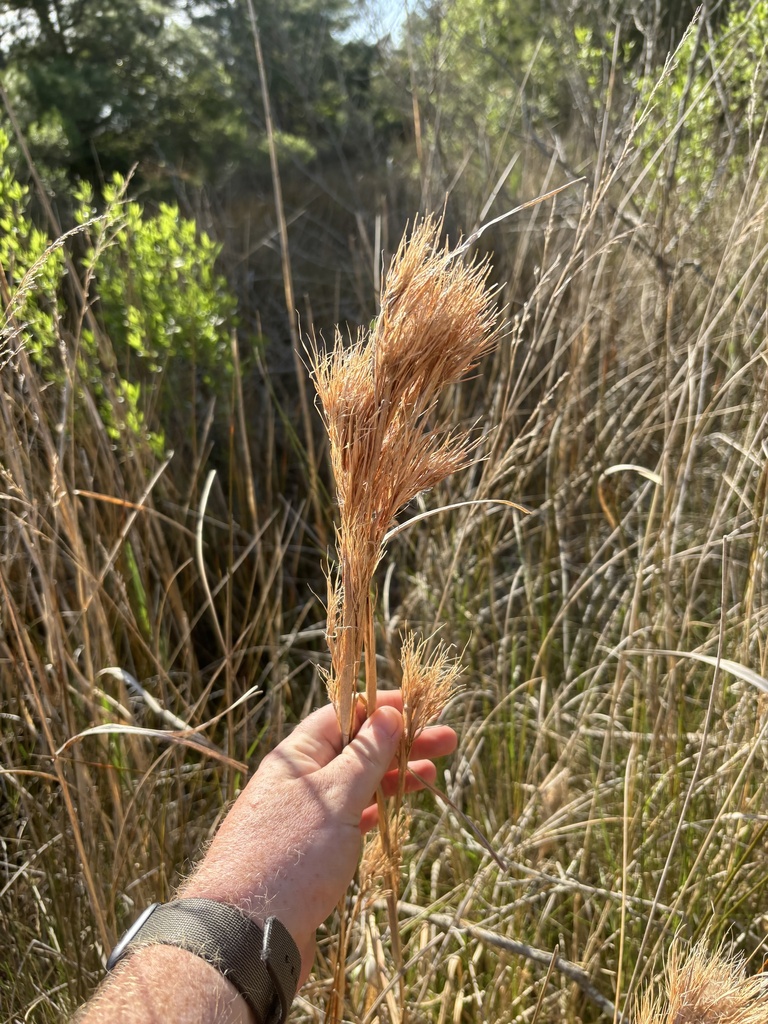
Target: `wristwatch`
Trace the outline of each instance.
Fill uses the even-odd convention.
[[[131,951],[146,945],[163,944],[185,949],[212,964],[238,989],[255,1015],[257,1024],[281,1024],[286,1021],[298,984],[301,961],[299,950],[285,927],[274,917],[267,918],[263,929],[233,906],[208,899],[181,899],[165,904],[156,903],[148,907],[117,943],[107,961],[107,970],[111,970]]]

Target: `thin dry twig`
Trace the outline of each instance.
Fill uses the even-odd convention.
[[[554,959],[552,953],[502,935],[490,929],[447,914],[426,911],[421,907],[400,901],[398,905],[399,911],[409,917],[422,918],[446,930],[450,930],[471,936],[478,941],[513,954],[523,956],[531,961],[545,966],[549,971],[554,961],[554,968],[577,984],[586,997],[601,1009],[604,1014],[612,1019],[616,1016],[613,1002],[599,992],[587,972],[576,964],[559,956]],[[624,1024],[630,1024],[629,1017],[620,1015],[618,1020]]]

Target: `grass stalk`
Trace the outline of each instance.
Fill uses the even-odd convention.
[[[261,88],[277,222],[279,231],[282,273],[287,317],[306,448],[310,487],[310,498],[315,514],[315,528],[320,538],[325,536],[325,528],[321,513],[319,482],[312,421],[307,393],[305,368],[301,358],[301,346],[297,324],[297,308],[295,298],[288,237],[279,165],[268,83],[258,24],[252,0],[247,0],[248,11],[253,38]]]
[[[345,349],[339,331],[331,354],[312,353],[313,375],[328,436],[340,510],[337,544],[339,567],[335,579],[329,573],[328,640],[331,659],[327,690],[337,710],[344,744],[351,739],[358,695],[358,678],[364,653],[366,715],[376,710],[377,681],[372,579],[383,554],[385,540],[399,511],[414,497],[470,463],[475,443],[467,433],[456,434],[445,423],[432,424],[441,391],[465,377],[497,341],[492,295],[486,290],[487,266],[465,266],[439,239],[442,225],[427,218],[402,242],[386,279],[378,321],[369,333],[362,332],[351,346]],[[419,727],[412,718],[400,760],[401,793],[391,818],[380,792],[377,798],[393,957],[403,994],[402,957],[397,910],[403,820],[400,813],[408,751],[420,727],[447,702],[450,687],[431,686],[448,674],[431,678],[414,660],[403,688],[406,714],[415,715],[414,704],[431,705]],[[413,646],[405,645],[404,656],[415,655]]]

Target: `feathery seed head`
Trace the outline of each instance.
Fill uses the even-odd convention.
[[[679,946],[673,947],[666,973],[667,979],[666,996],[654,998],[646,994],[631,1017],[639,1024],[768,1024],[768,996],[764,980],[759,976],[746,979],[741,959],[727,957],[721,951],[710,955],[703,944],[699,942],[684,960]]]
[[[329,642],[334,680],[329,688],[346,738],[351,727],[371,581],[382,552],[383,540],[397,513],[418,494],[470,463],[475,444],[468,433],[452,431],[444,424],[434,422],[440,392],[468,375],[498,340],[497,315],[493,293],[487,287],[488,263],[465,265],[455,252],[439,243],[443,223],[428,217],[415,227],[409,239],[404,239],[390,267],[382,297],[380,317],[371,331],[361,331],[348,347],[338,331],[331,353],[311,352],[313,377],[329,442],[340,513],[337,541],[339,570],[329,598]]]
[[[442,641],[431,655],[427,654],[427,643],[423,640],[417,643],[413,634],[408,634],[404,640],[401,648],[402,688],[405,728],[402,742],[405,750],[405,757],[400,760],[406,763],[413,743],[425,726],[438,717],[455,691],[457,681],[461,673],[461,666],[451,659]]]
[[[496,313],[493,295],[487,288],[488,264],[465,266],[450,250],[437,248],[441,224],[428,217],[401,246],[390,268],[382,300],[382,311],[371,333],[362,331],[348,348],[338,331],[332,352],[324,356],[313,352],[313,375],[331,445],[331,457],[344,530],[345,516],[370,523],[369,540],[380,543],[398,510],[419,493],[468,463],[473,447],[467,436],[428,422],[443,388],[464,378],[497,342]]]
[[[388,810],[388,822],[386,828],[373,831],[366,839],[363,850],[360,867],[360,883],[361,891],[373,899],[385,894],[386,881],[394,882],[399,874],[403,849],[410,833],[411,817],[406,808],[394,809]]]

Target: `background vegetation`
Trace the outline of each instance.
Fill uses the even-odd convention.
[[[322,567],[334,528],[327,459],[294,333],[352,328],[373,318],[383,271],[402,231],[418,211],[443,210],[452,240],[568,181],[567,191],[489,227],[473,248],[491,253],[510,330],[479,376],[455,391],[452,415],[481,432],[483,462],[416,505],[430,508],[473,496],[523,501],[531,515],[480,506],[440,514],[398,536],[379,572],[381,677],[393,683],[403,623],[455,644],[466,666],[465,685],[448,710],[462,743],[440,780],[452,803],[487,836],[494,859],[457,811],[431,798],[418,802],[402,906],[407,998],[414,1021],[595,1021],[623,1008],[658,972],[672,937],[725,939],[760,967],[767,934],[768,390],[765,127],[767,4],[706,3],[689,28],[694,5],[444,0],[413,10],[395,38],[363,33],[363,12],[342,0],[254,2],[265,66],[261,77],[246,3],[13,1],[0,9],[5,121],[0,179],[0,290],[4,312],[0,368],[0,1020],[62,1020],[99,982],[105,953],[139,907],[170,895],[250,770],[292,723],[325,699],[318,669],[325,661]],[[391,1019],[371,964],[386,964],[386,914],[375,906],[352,944],[349,1020]],[[295,1020],[322,1020],[335,922],[328,921],[313,979],[296,1002]],[[269,101],[283,206],[277,205],[264,104]],[[554,948],[584,973],[546,968]]]

